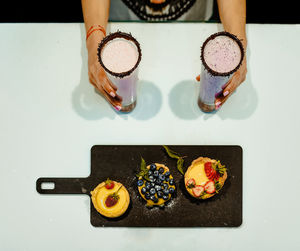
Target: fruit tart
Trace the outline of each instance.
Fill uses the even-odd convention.
[[[92,202],[96,210],[102,215],[107,217],[112,218],[118,217],[125,213],[128,207],[130,202],[130,198],[129,194],[127,190],[121,183],[107,179],[107,180],[99,184],[91,193]]]
[[[141,196],[147,203],[147,207],[160,206],[164,206],[166,202],[170,200],[175,193],[175,183],[173,178],[170,172],[168,167],[162,164],[156,163],[147,166],[144,171],[143,176],[139,176],[137,183],[139,192]]]
[[[221,165],[220,161],[219,161],[205,157],[200,157],[194,160],[187,170],[184,176],[185,186],[190,195],[198,199],[207,199],[213,196],[220,191],[223,186],[225,181],[227,178],[227,172],[225,166]]]

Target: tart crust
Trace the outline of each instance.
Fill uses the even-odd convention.
[[[91,196],[92,202],[96,210],[102,215],[107,217],[112,218],[118,217],[125,213],[128,208],[130,202],[130,198],[129,194],[127,190],[121,183],[114,181],[114,188],[112,189],[107,189],[105,186],[105,182],[100,183],[92,192],[91,190]],[[119,199],[117,203],[113,206],[112,207],[108,207],[105,205],[105,201],[108,196],[117,191],[120,187],[121,186],[123,187],[118,191]]]
[[[217,192],[210,194],[206,194],[202,196],[198,197],[194,196],[192,189],[187,187],[187,181],[192,178],[196,178],[191,176],[191,171],[195,168],[199,168],[199,165],[201,165],[200,168],[202,168],[202,164],[204,169],[204,163],[209,162],[216,163],[217,161],[218,160],[207,158],[209,157],[200,157],[196,159],[195,159],[188,168],[185,174],[184,179],[186,189],[190,195],[197,199],[207,199],[215,195],[216,193]],[[218,181],[221,186],[221,190],[228,176],[226,170],[221,178],[220,176],[218,180]],[[196,185],[203,185],[201,184],[197,184],[196,182]],[[207,176],[206,179],[208,180]]]

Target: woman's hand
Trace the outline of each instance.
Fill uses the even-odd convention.
[[[222,87],[223,91],[222,91],[220,96],[216,97],[215,102],[216,111],[217,110],[222,106],[231,95],[238,87],[240,84],[244,82],[246,78],[247,70],[246,55],[243,60],[242,64],[239,69],[235,72],[229,81]]]
[[[116,92],[117,88],[108,78],[104,70],[101,66],[98,60],[97,51],[98,46],[104,36],[101,32],[93,32],[89,37],[86,43],[87,48],[88,52],[88,74],[90,83],[101,93],[104,97],[115,109],[119,111],[122,107],[121,105],[122,99]]]
[[[247,68],[246,55],[243,60],[242,64],[239,69],[235,72],[229,81],[222,87],[223,91],[220,94],[220,95],[215,98],[215,109],[218,110],[227,100],[231,95],[237,88],[246,78],[247,70]],[[200,76],[199,74],[196,78],[197,81],[200,81]]]

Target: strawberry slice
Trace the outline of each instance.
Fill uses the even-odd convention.
[[[212,163],[211,162],[207,162],[204,164],[205,172],[207,175],[211,172],[212,168]]]
[[[193,193],[195,197],[199,197],[203,192],[204,191],[204,187],[201,185],[196,185],[192,190]]]
[[[108,189],[113,189],[115,184],[114,185],[114,181],[113,181],[108,178],[105,182],[105,188]]]
[[[215,185],[214,181],[211,180],[209,181],[205,184],[204,188],[207,193],[211,194],[215,193],[216,189],[215,190]]]
[[[217,178],[219,178],[219,174],[217,172],[214,167],[213,167],[211,162],[206,162],[204,165],[206,175],[209,180],[219,179]]]
[[[191,178],[186,182],[186,187],[190,188],[194,188],[196,184],[195,179]]]

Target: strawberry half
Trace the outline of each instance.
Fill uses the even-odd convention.
[[[214,181],[211,180],[209,181],[205,184],[204,188],[207,193],[212,194],[216,192],[215,185]]]
[[[195,180],[192,178],[190,178],[186,183],[186,187],[189,188],[194,188],[196,184]]]
[[[106,199],[105,201],[105,205],[108,207],[112,207],[113,206],[118,202],[118,198],[114,197],[113,195],[109,195]]]
[[[208,179],[211,180],[218,179],[219,177],[218,173],[217,172],[214,167],[213,167],[211,162],[206,162],[204,165],[205,173]]]
[[[192,190],[193,193],[195,197],[199,197],[203,192],[204,191],[204,187],[201,185],[196,185]]]
[[[108,178],[105,182],[105,188],[108,189],[113,189],[114,187],[114,181],[113,181]]]

